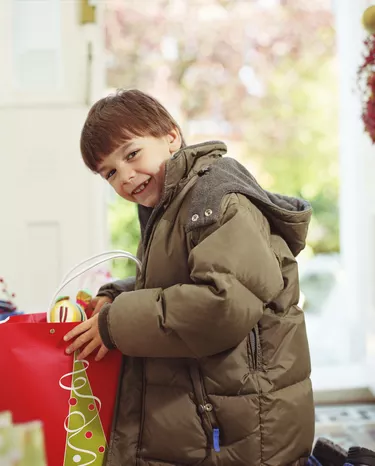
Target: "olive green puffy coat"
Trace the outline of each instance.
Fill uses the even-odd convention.
[[[298,270],[295,257],[304,246],[311,210],[306,202],[264,192],[242,166],[225,156],[226,146],[218,141],[183,148],[167,163],[164,195],[161,204],[152,211],[140,207],[143,240],[139,254],[144,266],[135,283],[130,279],[102,286],[99,294],[114,297],[114,303],[103,307],[99,319],[101,336],[108,347],[116,346],[125,356],[117,412],[107,466],[262,466],[303,465],[310,452],[314,433],[314,413],[310,374],[310,360],[303,313],[297,306],[299,298]]]

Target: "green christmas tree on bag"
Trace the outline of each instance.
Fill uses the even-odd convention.
[[[65,429],[67,433],[65,454],[63,466],[90,466],[102,466],[107,445],[105,434],[101,422],[99,414],[101,406],[100,400],[93,395],[89,380],[86,372],[89,364],[86,360],[77,360],[78,352],[74,352],[73,371],[63,376],[60,381],[60,387],[70,391],[69,406],[69,413],[65,421]],[[63,380],[71,376],[71,385],[64,385]]]

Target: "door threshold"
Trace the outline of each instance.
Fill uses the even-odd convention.
[[[364,364],[348,364],[348,365],[317,367],[313,368],[311,376],[314,394],[315,404],[333,404],[344,403],[367,402],[373,402],[375,399],[375,387],[371,385],[369,374],[369,368]]]
[[[375,403],[375,397],[372,391],[366,387],[361,388],[345,389],[314,391],[314,402],[316,406],[333,405],[341,405],[359,403]]]

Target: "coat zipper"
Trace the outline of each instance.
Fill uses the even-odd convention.
[[[139,436],[137,444],[136,461],[136,466],[138,466],[140,458],[141,444],[143,436],[144,421],[145,415],[145,398],[146,386],[145,363],[145,358],[142,358],[141,365],[142,363],[142,376],[141,399],[141,412],[140,425]]]
[[[203,426],[207,436],[210,448],[212,448],[217,452],[221,451],[219,443],[220,442],[219,435],[220,434],[212,403],[210,403],[208,396],[206,392],[203,378],[197,360],[191,360],[190,365],[190,373],[193,385],[194,392],[198,403],[198,410],[201,416]]]

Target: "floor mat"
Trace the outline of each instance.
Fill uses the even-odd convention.
[[[321,437],[325,437],[347,449],[351,446],[360,446],[375,450],[375,404],[351,404],[353,405],[321,406],[316,406],[316,438]]]

